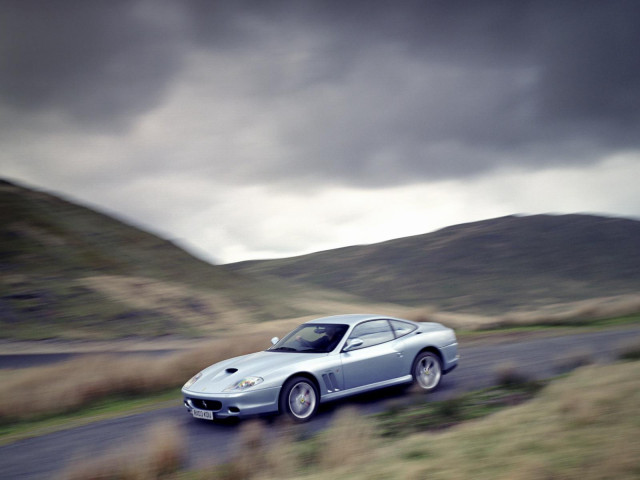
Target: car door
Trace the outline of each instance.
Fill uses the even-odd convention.
[[[357,388],[400,377],[402,373],[403,366],[402,353],[395,349],[395,338],[394,333],[388,321],[384,320],[373,320],[364,322],[355,327],[346,343],[355,339],[360,339],[363,344],[353,349],[341,353],[345,389]]]

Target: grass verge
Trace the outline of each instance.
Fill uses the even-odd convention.
[[[200,348],[163,357],[149,356],[88,355],[52,365],[3,372],[0,384],[0,429],[23,421],[40,420],[45,417],[72,414],[78,410],[93,406],[98,406],[113,399],[145,398],[172,389],[177,392],[182,384],[204,367],[224,359],[264,349],[268,343],[263,336],[228,337],[223,340],[215,340]]]
[[[505,340],[513,341],[520,338],[528,338],[575,334],[575,333],[609,329],[621,328],[640,324],[640,314],[633,314],[620,317],[593,319],[583,319],[582,321],[552,322],[541,321],[523,325],[508,322],[489,324],[485,326],[471,329],[463,328],[456,329],[457,338],[468,342],[479,343],[486,342],[490,343]]]
[[[640,322],[640,313],[634,313],[626,315],[611,317],[590,317],[586,316],[566,317],[533,317],[529,319],[520,319],[517,317],[512,318],[508,317],[491,322],[478,328],[477,331],[488,332],[510,330],[517,330],[528,331],[540,329],[569,327],[573,328],[578,327],[604,328],[636,324]]]
[[[425,431],[415,425],[417,420],[430,416],[439,417],[444,424],[452,414],[450,402],[390,413],[386,419],[366,418],[346,411],[338,415],[329,429],[309,439],[304,439],[297,427],[285,427],[279,441],[267,441],[257,425],[251,425],[253,431],[242,439],[238,451],[251,453],[222,466],[196,472],[182,472],[178,478],[197,480],[216,478],[227,480],[261,478],[303,478],[311,480],[328,478],[371,479],[419,479],[450,480],[463,478],[532,480],[542,478],[586,480],[607,478],[640,479],[640,378],[637,374],[639,362],[627,362],[611,365],[590,365],[549,383],[528,401],[509,408],[493,408],[494,401],[507,407],[512,392],[502,389],[491,389],[469,395],[453,407],[454,427],[443,429],[441,424],[427,425]]]
[[[481,418],[494,413],[507,407],[511,407],[532,399],[546,383],[541,381],[524,381],[515,383],[510,383],[468,393],[448,400],[425,403],[422,395],[416,394],[416,398],[413,404],[392,406],[387,412],[376,415],[377,431],[383,437],[398,437],[429,430],[441,430],[471,420]]]

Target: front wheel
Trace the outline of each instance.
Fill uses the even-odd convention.
[[[426,351],[419,354],[414,361],[412,371],[414,382],[422,391],[429,392],[437,388],[440,382],[442,375],[442,369],[440,359],[435,353]]]
[[[285,413],[294,421],[299,423],[307,421],[311,419],[318,409],[319,399],[318,391],[314,383],[310,380],[304,377],[293,377],[286,382],[282,389],[280,397],[280,412]]]

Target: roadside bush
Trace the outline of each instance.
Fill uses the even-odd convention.
[[[640,337],[622,343],[618,349],[618,358],[626,360],[640,360]]]
[[[498,366],[494,369],[496,385],[508,388],[513,387],[518,387],[532,382],[532,379],[518,367],[512,363],[504,363]]]

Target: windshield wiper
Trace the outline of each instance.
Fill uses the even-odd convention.
[[[277,347],[279,348],[274,348],[267,350],[270,351],[291,352],[298,352],[298,350],[294,348],[290,347]]]

